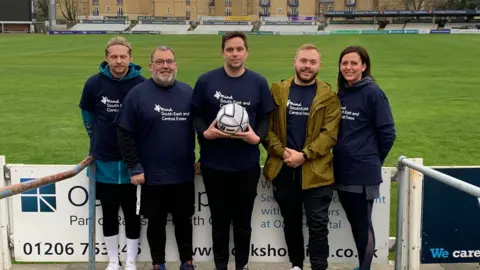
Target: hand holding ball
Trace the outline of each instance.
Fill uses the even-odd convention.
[[[229,103],[220,108],[216,116],[217,128],[222,131],[229,134],[233,134],[241,132],[245,132],[248,130],[249,120],[248,114],[246,109],[242,106],[238,104],[234,103]]]

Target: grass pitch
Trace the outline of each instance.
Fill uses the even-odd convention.
[[[480,69],[477,63],[480,58],[480,35],[333,35],[329,36],[248,36],[250,51],[246,66],[264,75],[270,83],[293,76],[292,62],[296,48],[305,43],[314,43],[321,48],[323,64],[319,77],[336,87],[337,64],[339,55],[343,48],[349,45],[361,45],[367,48],[371,57],[373,74],[390,100],[396,123],[398,138],[384,166],[395,166],[399,155],[424,158],[425,165],[479,165],[478,144],[480,126],[476,117],[480,111],[480,97],[479,93]],[[88,139],[82,123],[78,105],[83,85],[87,78],[98,71],[98,65],[103,60],[105,44],[111,36],[107,35],[74,35],[58,36],[36,35],[2,35],[0,42],[0,154],[7,156],[7,163],[41,164],[76,164],[88,154]],[[134,62],[144,67],[143,76],[150,77],[148,66],[151,51],[158,45],[165,44],[176,49],[178,65],[178,79],[193,86],[200,73],[223,65],[220,51],[221,37],[208,35],[127,35],[133,46]],[[392,185],[392,234],[394,233],[396,210],[396,185]],[[266,152],[262,151],[262,163]]]

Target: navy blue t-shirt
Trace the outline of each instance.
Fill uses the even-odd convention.
[[[352,87],[347,88],[339,93],[339,97],[341,105],[341,118],[337,142],[333,150],[334,162],[335,182],[340,184],[369,185],[378,184],[382,183],[381,167],[394,142],[396,136],[393,117],[389,103],[385,94],[371,78],[366,77]]]
[[[271,112],[274,108],[274,103],[269,88],[267,80],[259,74],[250,70],[246,70],[240,77],[230,77],[225,71],[223,67],[202,74],[198,79],[194,88],[194,93],[192,99],[192,106],[201,113],[200,117],[208,126],[213,122],[221,106],[230,103],[238,103],[247,109],[249,117],[249,123],[254,130],[255,128],[256,119],[261,115]],[[248,169],[259,164],[260,153],[259,146],[250,144],[240,139],[221,139],[207,140],[202,136],[198,136],[200,147],[200,162],[204,165],[213,169],[225,171],[238,171]]]
[[[133,87],[146,80],[141,76],[138,71],[132,68],[131,69],[125,80],[117,80],[113,79],[109,76],[108,71],[104,71],[90,77],[85,84],[79,106],[82,110],[92,113],[94,117],[92,130],[92,134],[90,142],[90,155],[98,160],[105,161],[118,161],[122,159],[118,145],[116,133],[116,128],[113,121],[125,97]]]
[[[195,156],[195,134],[192,119],[190,113],[190,103],[193,90],[189,85],[176,81],[171,87],[165,88],[159,86],[150,78],[145,82],[135,87],[125,99],[121,109],[116,118],[115,123],[128,131],[133,133],[138,156],[145,173],[146,183],[150,185],[179,183],[193,181],[195,176],[194,170]]]
[[[287,104],[287,147],[299,151],[303,150],[306,135],[306,131],[309,113],[313,100],[315,96],[317,87],[316,83],[306,86],[301,86],[292,82],[290,90],[289,97]]]

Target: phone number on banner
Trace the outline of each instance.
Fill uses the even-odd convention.
[[[43,242],[33,243],[27,242],[23,244],[23,253],[26,255],[43,255],[47,256],[62,255],[84,255],[88,254],[89,246],[89,242],[76,243],[57,243]],[[95,243],[95,255],[107,255],[107,249],[105,243]],[[122,253],[126,253],[126,244],[119,250],[119,256],[121,252]],[[138,255],[142,252],[141,248],[139,246],[138,251]]]

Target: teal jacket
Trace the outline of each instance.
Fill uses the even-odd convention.
[[[130,183],[130,176],[127,165],[122,160],[116,161],[110,161],[94,160],[96,167],[96,171],[95,175],[96,181],[111,184],[126,184]],[[86,110],[82,110],[82,119],[88,135],[91,139],[94,124],[95,114]],[[120,80],[125,81],[141,77],[141,67],[135,64],[131,63],[127,75]],[[108,65],[106,62],[102,62],[99,68],[100,74],[111,80],[119,80],[114,78],[113,78]],[[91,176],[90,168],[87,168],[87,177]]]

